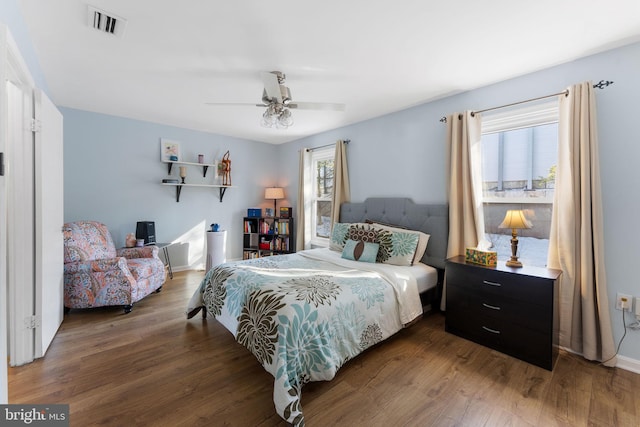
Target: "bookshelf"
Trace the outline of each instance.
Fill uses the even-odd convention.
[[[243,259],[250,259],[268,256],[292,253],[295,252],[295,245],[294,222],[293,218],[271,217],[244,217],[243,248]]]

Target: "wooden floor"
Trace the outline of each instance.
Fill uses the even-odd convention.
[[[9,369],[9,403],[70,403],[70,426],[285,426],[276,414],[272,402],[272,379],[245,348],[235,342],[231,334],[212,318],[187,320],[184,314],[188,300],[203,276],[203,272],[180,272],[166,283],[161,293],[152,295],[136,304],[128,316],[117,308],[73,311],[65,317],[62,327],[44,358],[26,366]],[[618,369],[606,368],[566,353],[561,354],[553,372],[541,369],[444,332],[444,316],[433,314],[346,364],[333,381],[307,384],[303,389],[302,402],[307,426],[640,426],[640,375]]]

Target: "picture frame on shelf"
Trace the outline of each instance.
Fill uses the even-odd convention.
[[[265,217],[274,217],[274,215],[275,213],[273,208],[265,208]]]
[[[181,161],[180,148],[180,144],[179,142],[162,138],[161,141],[161,161],[168,162],[176,162]]]
[[[280,218],[287,219],[292,217],[292,208],[290,207],[280,207]]]

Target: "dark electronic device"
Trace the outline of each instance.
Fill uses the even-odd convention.
[[[156,244],[155,229],[155,223],[152,221],[138,221],[136,228],[136,239],[143,239],[145,245]]]

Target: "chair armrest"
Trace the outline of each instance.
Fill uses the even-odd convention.
[[[159,250],[157,246],[143,246],[145,247],[122,248],[117,249],[117,255],[128,259],[143,258],[159,258],[158,254]]]
[[[126,259],[122,257],[116,257],[118,258],[105,259],[90,261],[85,261],[65,263],[64,266],[65,273],[82,273],[105,272],[116,270],[128,270]]]
[[[114,305],[131,305],[134,301],[136,282],[127,265],[127,260],[123,257],[116,258],[79,262],[64,263],[64,303],[66,307],[75,308],[83,308]]]

